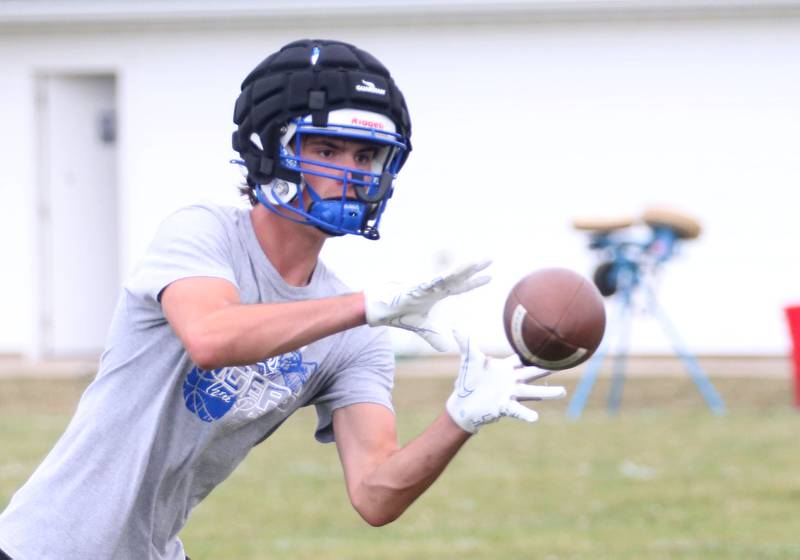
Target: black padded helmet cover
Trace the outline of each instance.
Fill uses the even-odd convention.
[[[239,127],[233,134],[232,145],[245,162],[248,172],[248,183],[264,185],[274,178],[282,178],[295,183],[299,182],[298,172],[279,166],[282,129],[293,118],[311,115],[315,126],[326,126],[329,111],[344,108],[353,108],[382,114],[392,119],[407,144],[405,158],[410,151],[411,122],[403,96],[395,84],[388,70],[372,55],[347,43],[327,40],[300,40],[288,44],[262,61],[244,80],[234,110],[234,123]],[[259,137],[261,148],[252,139],[253,133]]]

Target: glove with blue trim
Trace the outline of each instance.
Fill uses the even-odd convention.
[[[453,391],[446,404],[447,411],[456,424],[467,432],[475,434],[483,425],[494,422],[505,416],[517,418],[527,422],[536,422],[538,418],[537,412],[522,405],[519,401],[530,400],[549,400],[561,398],[566,395],[566,390],[560,386],[540,386],[527,384],[554,373],[533,367],[522,367],[518,356],[513,355],[503,359],[487,358],[469,338],[455,331],[455,337],[461,352],[461,368]]]

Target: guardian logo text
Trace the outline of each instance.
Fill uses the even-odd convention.
[[[358,84],[354,87],[357,91],[379,95],[385,95],[386,91],[385,89],[379,88],[372,82],[362,79],[360,84]]]

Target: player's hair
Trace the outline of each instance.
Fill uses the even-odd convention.
[[[251,185],[245,178],[238,186],[238,190],[241,196],[246,197],[253,208],[258,204],[258,200],[255,194],[255,189],[254,185]]]

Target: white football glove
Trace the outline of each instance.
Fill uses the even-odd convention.
[[[490,276],[473,276],[491,264],[491,259],[460,266],[450,273],[412,287],[402,287],[396,284],[388,284],[375,289],[368,289],[364,292],[367,323],[371,326],[385,325],[400,328],[414,332],[423,338],[436,350],[444,353],[450,346],[450,339],[444,335],[445,330],[434,325],[429,316],[430,309],[439,301],[451,295],[460,294],[484,285],[490,281]]]
[[[535,386],[526,383],[549,376],[552,372],[532,367],[522,367],[518,356],[513,355],[503,359],[487,358],[469,338],[455,332],[455,337],[461,351],[461,368],[453,391],[446,404],[447,411],[456,424],[469,433],[476,433],[482,425],[495,422],[506,415],[529,422],[536,422],[538,418],[537,412],[520,404],[519,400],[548,400],[562,398],[567,394],[563,386]]]

